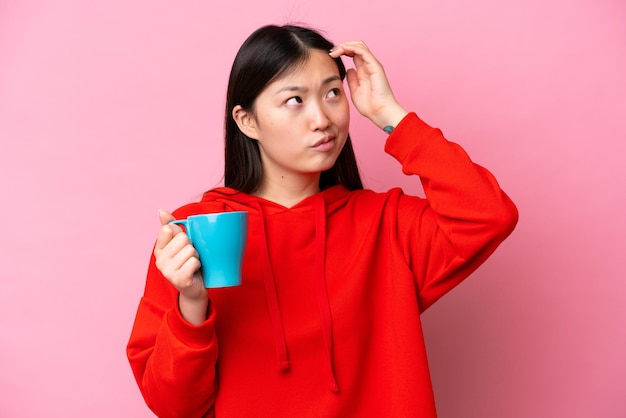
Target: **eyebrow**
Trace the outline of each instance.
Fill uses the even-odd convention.
[[[288,92],[307,92],[309,89],[306,87],[292,85],[288,85],[283,87],[276,91],[276,95],[277,94],[287,91]],[[341,78],[337,75],[333,75],[323,80],[322,85],[323,86],[331,83],[335,81],[341,81]]]

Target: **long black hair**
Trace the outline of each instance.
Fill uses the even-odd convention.
[[[225,171],[224,176],[225,186],[251,194],[259,188],[263,177],[263,170],[258,142],[248,137],[240,131],[232,115],[233,108],[239,104],[245,111],[253,111],[255,100],[267,85],[308,59],[311,49],[328,52],[334,45],[316,31],[302,26],[287,25],[283,26],[268,25],[258,29],[248,37],[239,50],[234,61],[229,78],[225,112]],[[363,188],[349,134],[346,142],[333,167],[321,173],[319,184],[321,190],[339,184],[343,185],[351,191]],[[345,78],[346,71],[341,58],[335,58],[341,79]]]

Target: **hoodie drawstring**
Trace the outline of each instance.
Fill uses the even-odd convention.
[[[266,270],[263,275],[267,304],[273,329],[279,371],[287,371],[290,366],[288,356],[284,327],[277,296],[276,285],[270,259],[264,215],[261,205],[256,200],[253,204],[259,212],[260,218],[261,230],[265,244],[264,248],[265,268]]]
[[[314,278],[325,347],[327,353],[330,375],[330,388],[332,392],[339,393],[339,388],[334,371],[333,330],[330,303],[328,296],[325,273],[326,227],[325,201],[322,195],[314,196],[315,226],[315,253]],[[260,212],[261,231],[265,240],[264,256],[265,260],[264,283],[266,298],[274,335],[275,345],[279,371],[287,371],[290,367],[283,321],[278,301],[277,290],[270,258],[264,214],[260,203],[256,201],[252,205]]]
[[[335,393],[339,392],[339,388],[334,371],[333,335],[332,318],[325,276],[326,225],[325,201],[322,195],[318,194],[315,198],[315,227],[316,231],[315,256],[315,279],[316,283],[318,304],[323,331],[324,340],[328,356],[331,380],[330,385],[331,390]]]

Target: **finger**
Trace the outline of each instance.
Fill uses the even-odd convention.
[[[180,247],[175,237],[165,249],[155,254],[156,258],[156,265],[163,275],[171,281],[177,281],[190,278],[200,265],[198,254],[195,249],[190,243]]]
[[[334,51],[340,48],[351,48],[357,46],[365,47],[366,46],[364,42],[360,40],[353,40],[351,41],[345,41],[338,44],[333,47],[333,51]]]
[[[171,240],[177,233],[182,232],[182,228],[181,228],[176,225],[168,225],[170,221],[176,220],[169,212],[159,208],[158,213],[162,227],[158,234],[156,243],[155,248],[155,252],[164,248]]]
[[[357,72],[353,69],[348,69],[346,72],[346,78],[350,92],[352,93],[356,91],[358,88],[360,84],[359,79]]]
[[[165,210],[161,209],[158,210],[158,215],[160,219],[162,225],[165,225],[172,221],[176,220],[172,214]]]
[[[198,280],[202,281],[201,277],[201,273],[199,271],[201,264],[198,258],[192,257],[185,261],[181,266],[179,270],[181,277],[187,277],[191,278],[188,281],[187,286],[191,286],[194,280]]]
[[[157,236],[155,247],[155,253],[162,250],[173,240],[175,236],[181,234],[186,237],[182,229],[177,225],[167,224],[162,226]]]
[[[336,57],[343,55],[351,57],[358,55],[364,56],[369,54],[373,56],[364,42],[360,41],[350,41],[348,42],[344,42],[340,44],[333,48],[331,52],[331,56]]]
[[[164,253],[163,256],[165,258],[169,258],[169,263],[171,267],[177,270],[181,268],[189,259],[194,258],[199,259],[199,255],[191,243],[189,243],[179,248],[172,248],[173,252]],[[175,242],[173,245],[177,245]]]
[[[155,245],[154,251],[155,255],[164,248],[171,241],[175,234],[170,226],[166,225],[161,228],[158,233]]]
[[[176,283],[180,284],[181,281],[192,281],[194,274],[200,267],[200,261],[195,257],[189,257],[183,260],[175,259],[157,266],[166,278],[176,284]]]
[[[352,54],[348,53],[346,49],[344,48],[344,44],[341,44],[334,46],[332,50],[328,54],[333,58],[337,58],[341,56],[352,56]]]
[[[155,255],[161,255],[162,258],[172,258],[186,246],[188,245],[192,245],[186,234],[181,232],[177,233],[168,234],[167,230],[173,229],[168,224],[161,229],[165,230],[162,235],[160,233],[157,239],[157,243],[155,246]]]
[[[353,60],[354,66],[360,78],[365,79],[375,74],[384,72],[383,66],[374,56],[364,43],[360,42],[354,42],[352,43],[343,43],[338,46],[332,51],[331,56],[336,55],[341,56],[341,55],[350,57]]]

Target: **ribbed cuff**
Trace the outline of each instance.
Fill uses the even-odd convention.
[[[414,112],[409,112],[402,120],[389,136],[385,144],[385,151],[392,156],[403,165],[403,174],[414,174],[404,169],[404,162],[409,161],[415,158],[413,154],[419,151],[420,147],[424,144],[424,138],[440,132],[438,129],[432,127],[420,119]]]
[[[185,320],[177,307],[167,312],[167,324],[174,336],[182,343],[190,347],[197,348],[202,348],[211,344],[214,336],[214,328],[215,312],[211,303],[209,303],[208,312],[208,319],[198,326],[194,325]]]

